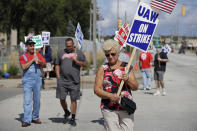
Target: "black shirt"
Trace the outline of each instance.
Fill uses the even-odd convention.
[[[154,61],[154,71],[164,71],[165,73],[166,69],[166,62],[160,62],[160,65],[157,59],[158,58],[158,54],[155,54]],[[167,55],[163,52],[160,52],[159,55],[161,59],[168,59]]]

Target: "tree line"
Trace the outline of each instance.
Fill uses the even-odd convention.
[[[24,36],[31,32],[35,33],[36,34],[41,34],[42,31],[47,31],[51,32],[51,36],[74,36],[75,31],[78,21],[80,24],[85,38],[89,38],[89,29],[90,11],[90,7],[92,7],[92,5],[91,0],[75,0],[77,1],[71,0],[1,0],[0,3],[0,32],[6,33],[9,41],[9,39],[11,31],[11,29],[16,29],[17,31],[17,40],[18,45],[20,41],[24,41]]]

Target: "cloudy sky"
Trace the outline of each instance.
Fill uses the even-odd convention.
[[[178,0],[178,2],[172,14],[168,14],[163,12],[160,15],[160,20],[155,32],[155,35],[177,35],[177,34],[181,35],[192,36],[196,36],[197,38],[197,0]],[[117,26],[117,0],[97,0],[97,7],[98,5],[100,15],[104,18],[104,20],[98,22],[98,26],[102,35],[113,35],[116,30]],[[138,0],[119,0],[119,15],[123,24],[125,21],[125,11],[126,13],[127,23],[132,24],[133,18],[137,8],[138,2]],[[183,17],[181,14],[181,9],[182,5],[184,5],[186,10],[186,16]],[[140,0],[145,3],[149,4],[151,0]]]

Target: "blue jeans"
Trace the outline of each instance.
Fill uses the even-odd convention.
[[[22,80],[23,86],[24,95],[23,99],[24,99],[23,105],[24,111],[24,115],[23,122],[28,122],[29,124],[32,120],[36,120],[39,119],[40,103],[40,92],[42,84],[42,80],[41,73],[39,67],[35,64],[34,63],[25,71],[24,72]],[[32,109],[33,107],[33,111]]]
[[[142,76],[143,84],[143,88],[150,88],[151,86],[151,81],[152,77],[150,68],[148,68],[140,70],[142,71]]]

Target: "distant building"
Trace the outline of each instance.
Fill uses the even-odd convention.
[[[11,47],[16,46],[17,46],[17,30],[11,30],[10,43],[10,45]],[[8,45],[7,34],[5,33],[0,33],[0,46],[4,48],[8,46],[10,46]]]
[[[6,46],[7,44],[7,35],[4,33],[0,33],[0,44],[1,48]]]
[[[197,47],[197,37],[193,37],[183,36],[176,37],[178,36],[161,36],[161,38],[166,42],[164,43],[171,44],[177,44],[175,45],[180,44],[182,43],[180,42],[184,40],[185,42],[186,40],[187,46],[192,47]]]

